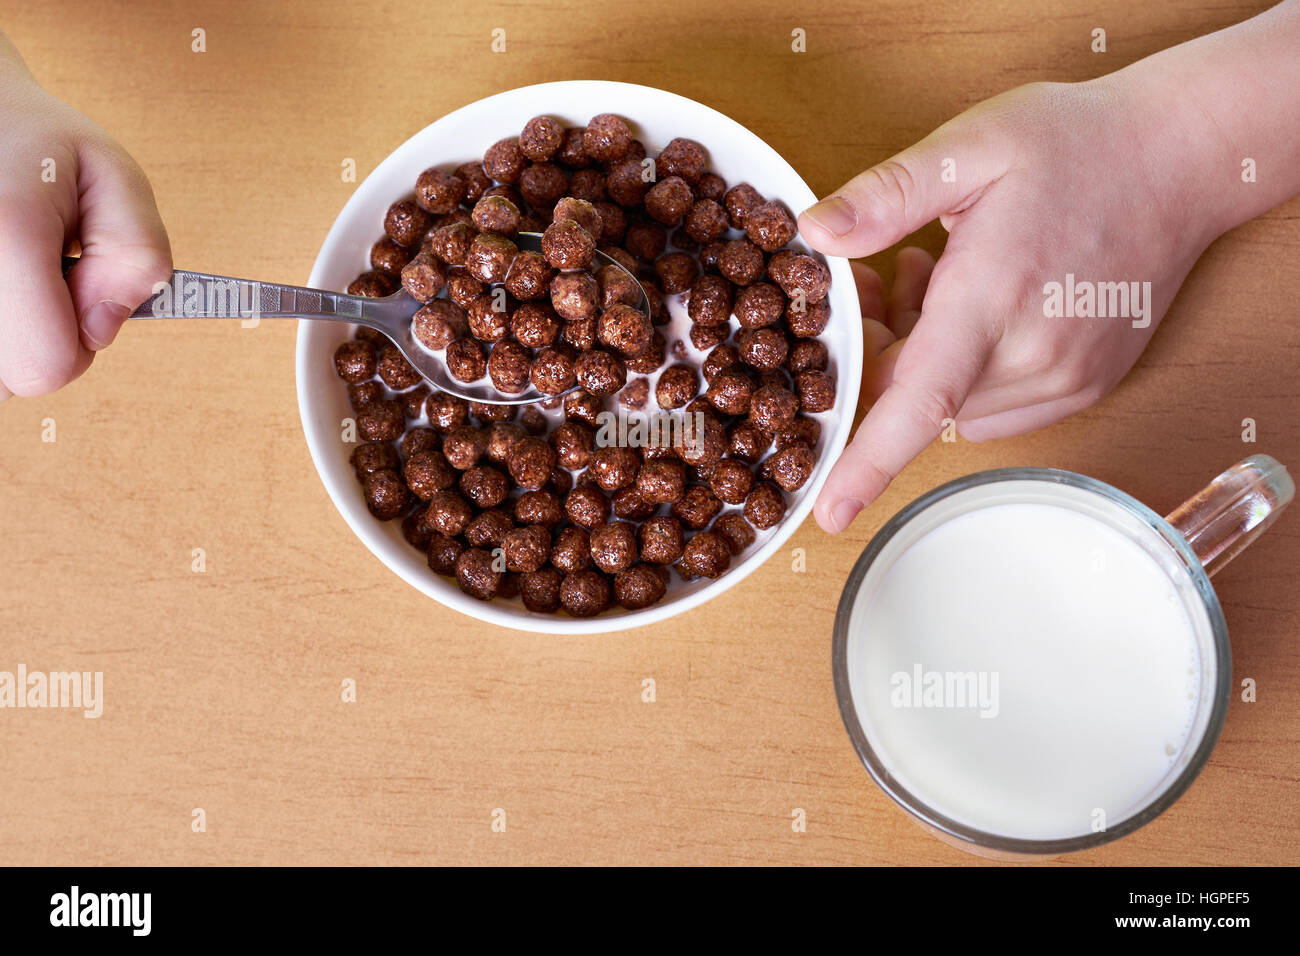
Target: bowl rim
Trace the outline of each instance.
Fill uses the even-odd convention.
[[[591,618],[574,618],[564,614],[542,615],[475,599],[453,587],[444,592],[431,587],[439,579],[431,571],[412,575],[387,557],[393,543],[379,531],[382,527],[357,500],[353,475],[340,473],[337,447],[313,435],[311,384],[324,373],[309,358],[315,336],[328,331],[330,323],[299,320],[295,348],[295,379],[300,423],[316,471],[334,507],[353,533],[380,562],[412,587],[442,605],[486,623],[526,632],[573,635],[611,633],[654,624],[694,609],[744,580],[783,547],[807,518],[831,468],[820,468],[770,539],[725,574],[686,596],[636,611],[606,612]],[[603,95],[615,104],[623,94],[662,100],[666,111],[693,111],[729,135],[747,140],[746,149],[786,168],[797,185],[792,194],[778,197],[796,212],[817,200],[799,173],[775,149],[742,124],[708,106],[670,91],[636,84],[598,80],[570,80],[527,85],[500,92],[459,107],[418,130],[390,152],[355,188],[332,222],[314,261],[308,286],[318,287],[327,257],[347,236],[342,224],[371,201],[388,169],[399,166],[444,124],[522,98],[546,94],[558,104],[576,92]],[[845,447],[854,424],[863,362],[863,339],[856,285],[847,259],[823,256],[831,273],[833,294],[853,315],[844,321],[849,340],[848,354],[838,354],[836,406],[841,412],[835,432],[827,437],[821,460],[833,462]]]

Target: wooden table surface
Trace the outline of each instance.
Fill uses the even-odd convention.
[[[967,864],[981,862],[924,834],[874,786],[857,761],[837,714],[829,664],[831,620],[845,576],[873,532],[904,503],[941,482],[987,467],[1039,464],[1087,472],[1167,512],[1225,466],[1258,450],[1299,468],[1300,203],[1292,202],[1226,235],[1204,255],[1135,371],[1099,407],[1019,440],[933,445],[847,533],[832,539],[808,520],[779,555],[715,602],[661,625],[609,637],[546,638],[502,630],[454,614],[411,590],[368,553],[332,508],[304,446],[293,386],[293,324],[132,324],[83,379],[56,395],[0,404],[4,517],[0,551],[0,669],[103,671],[104,717],[54,710],[0,710],[0,862],[30,864],[694,863],[699,864]],[[1264,9],[1266,2],[1212,2],[1182,9],[1111,0],[1002,0],[942,7],[912,0],[826,4],[507,2],[481,5],[310,3],[7,3],[5,28],[41,82],[115,134],[151,176],[179,265],[300,283],[353,184],[340,182],[340,162],[355,158],[360,179],[409,135],[450,110],[502,89],[548,80],[606,78],[664,87],[709,104],[758,132],[822,194],[979,100],[1027,80],[1081,80]],[[1258,702],[1233,701],[1219,747],[1192,789],[1163,817],[1125,840],[1060,861],[1067,864],[1300,863],[1300,514],[1292,514],[1215,580],[1233,636],[1236,678],[1257,681]],[[1089,52],[1093,27],[1108,30],[1108,53]],[[938,253],[944,234],[931,225],[919,241]],[[807,30],[807,53],[790,52],[792,29]],[[791,548],[806,549],[807,573],[792,572]],[[1242,443],[1242,419],[1257,421],[1258,442]],[[495,27],[506,29],[506,53],[489,52]],[[206,30],[206,53],[191,52],[193,29]],[[657,701],[641,702],[643,679],[655,679]],[[341,702],[341,681],[352,678],[358,701]],[[205,549],[206,572],[192,572],[193,548]],[[806,833],[791,829],[794,809],[806,811]],[[492,829],[495,809],[506,810],[506,832]]]

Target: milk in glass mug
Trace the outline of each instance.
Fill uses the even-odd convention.
[[[1232,687],[1230,648],[1223,614],[1209,578],[1268,527],[1295,494],[1284,466],[1259,454],[1235,465],[1165,519],[1114,487],[1082,475],[1053,469],[1015,468],[983,472],[942,485],[902,509],[872,540],[850,575],[835,620],[832,667],[840,711],[854,747],[877,784],[917,820],[945,841],[985,856],[1051,855],[1092,847],[1132,832],[1158,815],[1182,795],[1205,763],[1223,725]]]

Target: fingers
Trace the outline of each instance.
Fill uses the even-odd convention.
[[[864,357],[870,358],[879,354],[895,341],[895,336],[882,320],[885,315],[883,284],[878,274],[867,265],[856,261],[850,263],[857,289],[863,323]]]
[[[19,202],[6,204],[2,218],[6,226],[0,232],[0,379],[5,395],[36,396],[56,390],[79,376],[89,365],[94,355],[81,344],[69,291],[60,271],[64,228],[56,215],[41,203]]]
[[[896,336],[903,338],[910,334],[920,316],[925,296],[936,261],[927,251],[909,246],[900,250],[897,256],[895,277],[889,293],[886,323]]]
[[[970,420],[963,420],[958,423],[958,433],[969,441],[978,442],[1022,434],[1052,425],[1094,404],[1098,400],[1095,394],[1077,393],[1072,395],[1005,411]]]
[[[820,527],[833,534],[843,530],[865,505],[880,495],[901,469],[933,441],[957,413],[980,374],[993,343],[985,324],[956,310],[961,298],[936,289],[911,337],[891,348],[897,352],[890,381],[866,416],[853,439],[832,470],[813,510]]]
[[[862,173],[800,215],[798,229],[812,247],[828,255],[851,257],[870,255],[888,247],[941,215],[956,212],[969,204],[986,185],[1005,172],[1005,159],[988,146],[972,123],[959,118],[939,128],[913,146]]]
[[[152,294],[155,284],[168,280],[172,270],[169,244],[148,181],[133,160],[113,144],[89,140],[79,145],[79,170],[78,185],[81,192],[79,230],[82,257],[68,279],[83,344],[90,350],[102,349],[112,342],[126,317]]]

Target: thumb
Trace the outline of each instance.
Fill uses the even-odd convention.
[[[988,331],[990,325],[958,310],[960,299],[952,294],[953,284],[939,284],[927,295],[924,310],[911,335],[894,346],[898,355],[887,385],[871,407],[854,436],[831,471],[815,505],[814,514],[820,526],[832,534],[844,530],[862,508],[881,494],[906,464],[918,455],[954,420],[981,373],[996,341]]]
[[[974,201],[982,190],[1005,172],[1005,159],[991,148],[974,122],[959,116],[943,125],[916,144],[853,178],[834,193],[805,210],[799,217],[799,231],[812,248],[831,256],[854,257],[871,255],[894,244],[936,218],[961,211]]]
[[[168,279],[172,271],[169,243],[149,183],[135,162],[113,142],[82,142],[78,149],[78,187],[80,194],[78,237],[83,256],[67,278],[83,344],[93,351],[111,344],[127,315],[152,295],[155,285]]]

